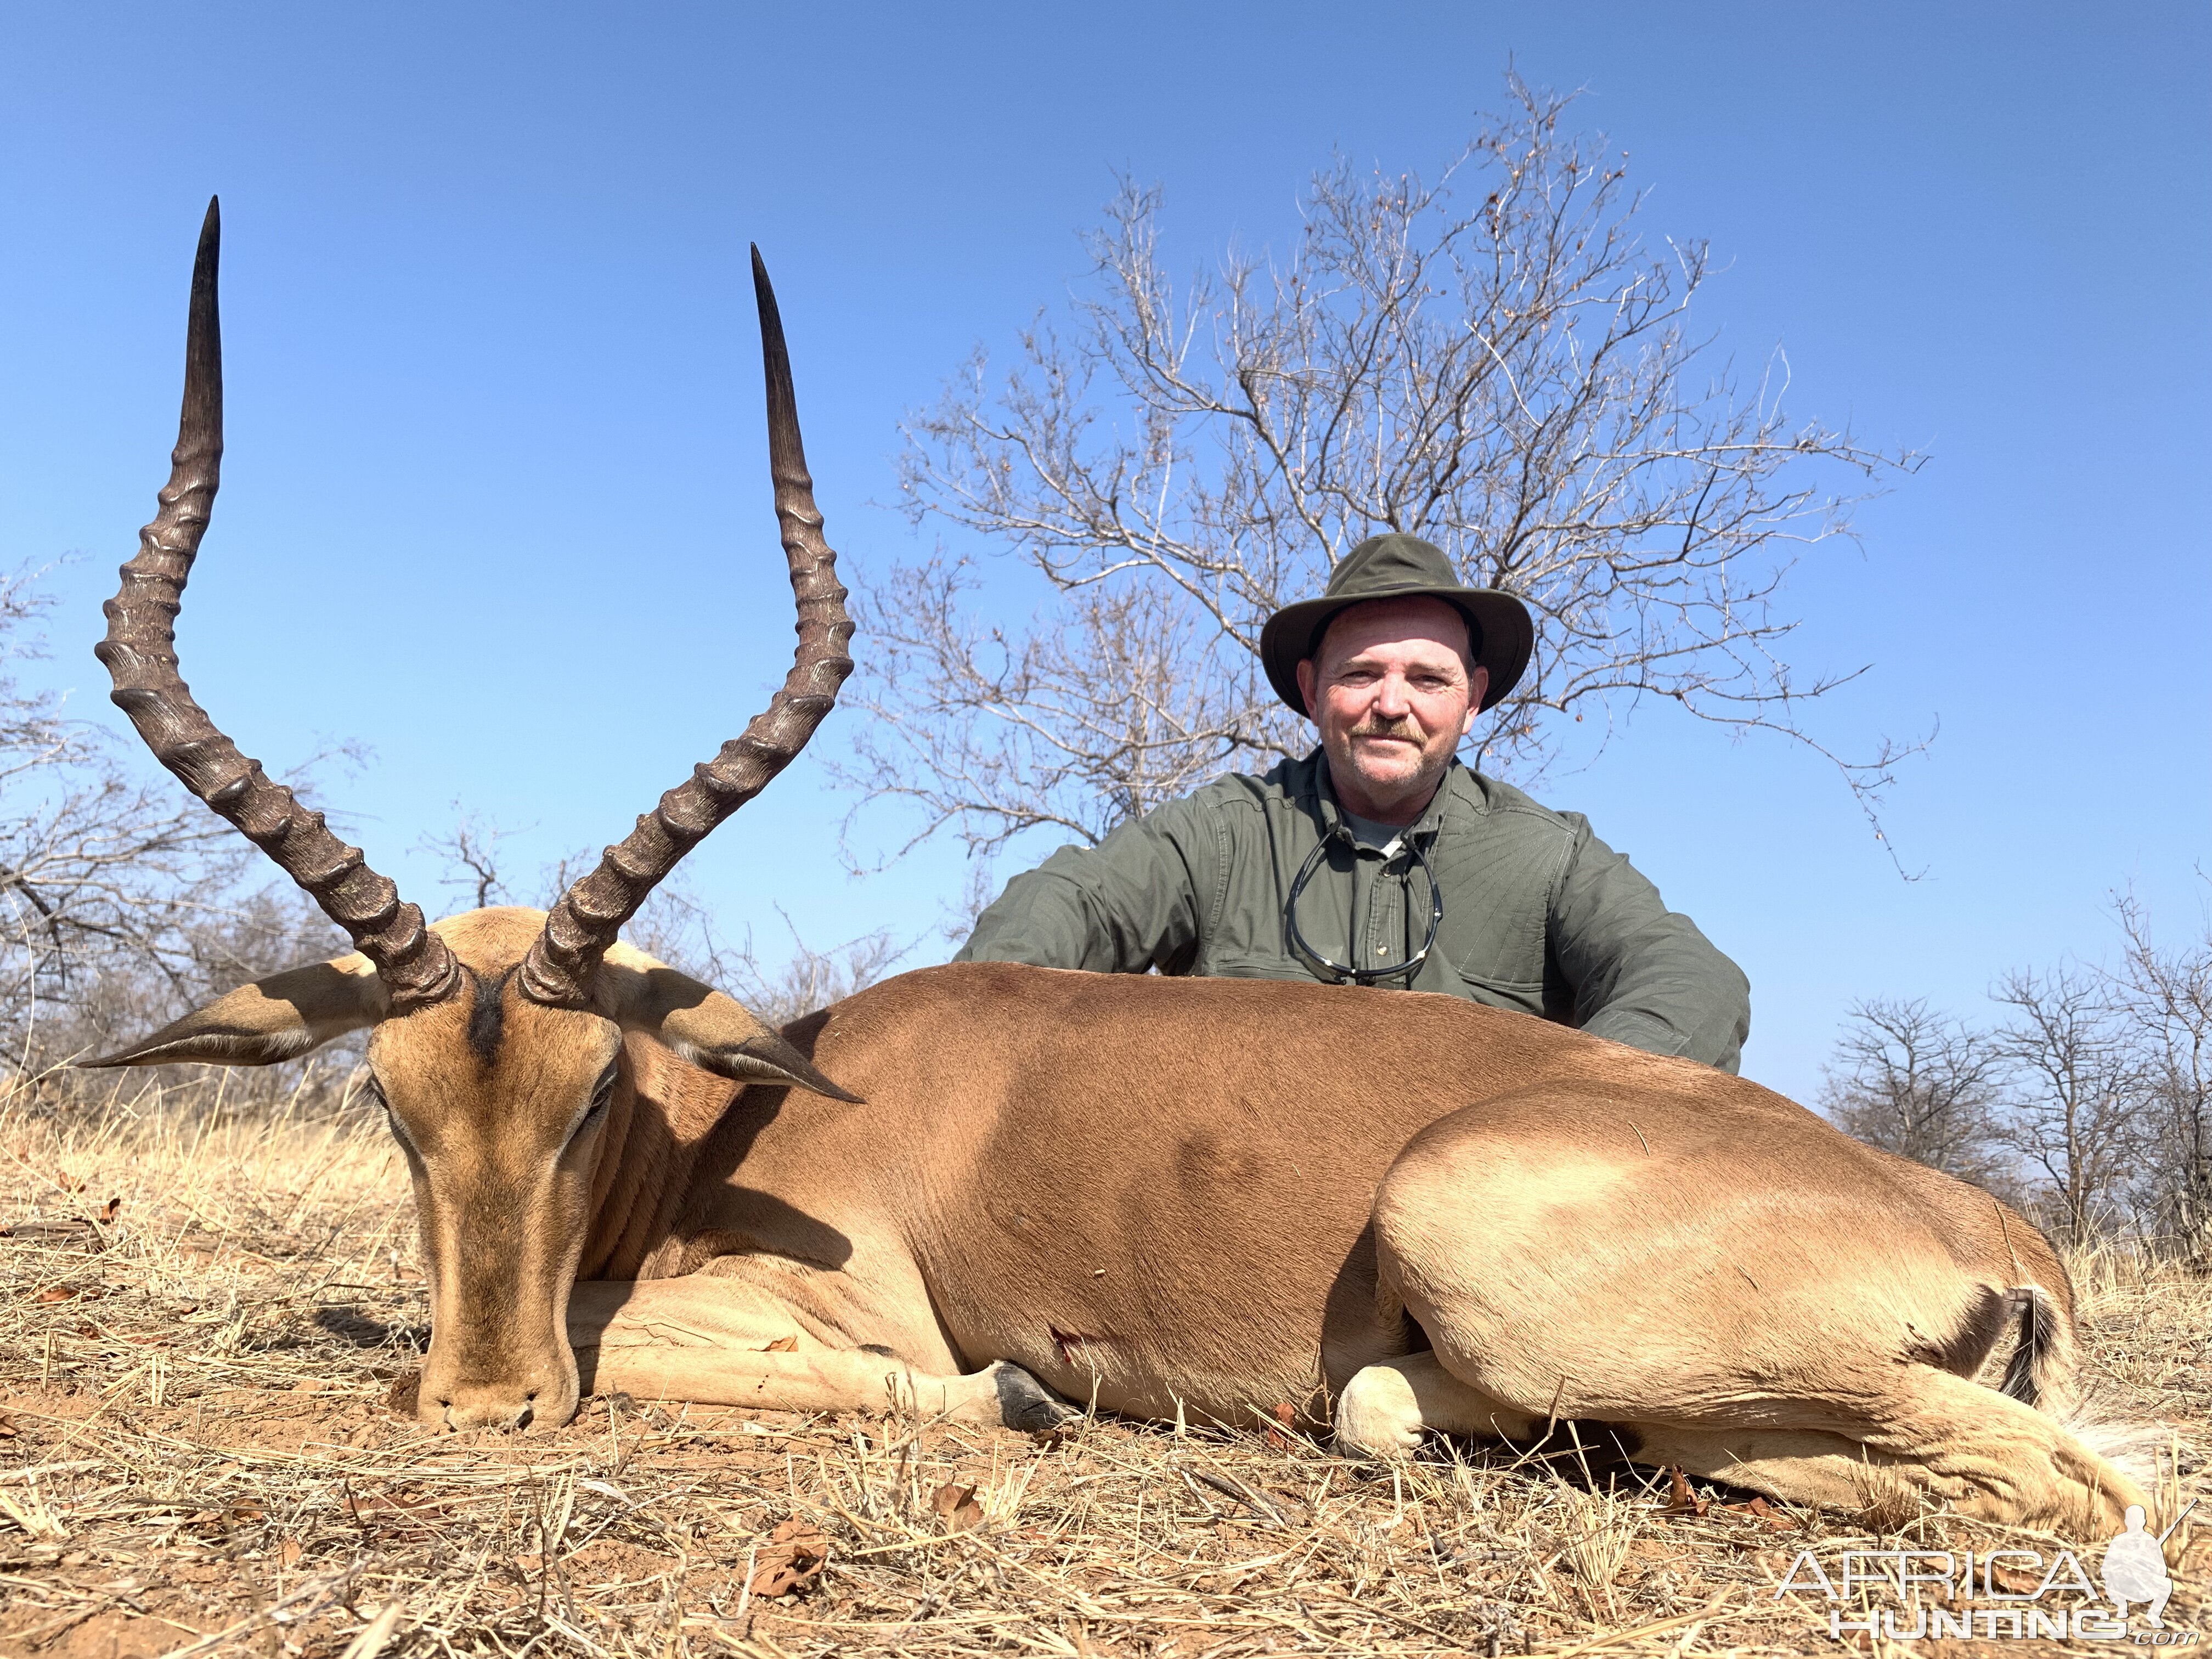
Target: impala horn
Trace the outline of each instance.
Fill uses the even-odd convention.
[[[444,942],[428,928],[419,908],[401,902],[394,884],[367,866],[362,853],[327,830],[322,813],[303,809],[290,789],[272,781],[212,723],[179,676],[173,626],[217,491],[222,444],[222,365],[217,291],[220,229],[219,201],[211,198],[198,244],[191,293],[184,395],[171,477],[160,494],[158,515],[141,532],[139,552],[120,569],[120,591],[104,605],[109,632],[94,651],[113,680],[112,701],[125,711],[154,755],[189,791],[243,833],[306,891],[373,963],[398,1015],[442,1000],[459,988],[460,970]]]
[[[770,465],[775,503],[796,604],[798,642],[792,667],[768,707],[686,782],[668,792],[622,843],[608,848],[599,866],[572,885],[555,904],[518,977],[523,994],[543,1005],[582,1007],[603,955],[653,889],[696,845],[758,793],[799,753],[830,708],[854,664],[846,651],[853,629],[805,465],[786,343],[770,281],[756,246],[750,258],[762,333]]]

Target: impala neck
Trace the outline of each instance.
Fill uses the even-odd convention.
[[[702,1146],[738,1091],[738,1085],[683,1063],[653,1037],[634,1033],[625,1036],[617,1084],[595,1158],[592,1180],[592,1218],[577,1271],[579,1279],[626,1279],[658,1277],[684,1269],[666,1261],[678,1218],[690,1190]]]

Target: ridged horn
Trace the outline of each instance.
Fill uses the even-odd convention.
[[[170,480],[160,493],[158,514],[141,532],[138,553],[120,568],[120,591],[104,605],[109,630],[94,652],[113,679],[112,701],[125,712],[155,757],[197,797],[239,830],[306,890],[374,965],[398,1014],[443,1000],[459,988],[459,969],[444,942],[428,929],[418,908],[400,901],[394,883],[369,868],[360,852],[328,830],[322,814],[303,808],[289,789],[268,779],[258,761],[244,757],[196,702],[179,672],[173,628],[218,487],[222,444],[222,388],[217,283],[220,233],[219,201],[211,198],[198,244],[191,292],[184,396]]]
[[[767,708],[682,785],[666,793],[623,842],[608,848],[597,868],[571,886],[553,908],[519,975],[520,988],[535,1001],[556,1006],[582,1006],[603,955],[652,890],[700,841],[757,793],[799,754],[834,704],[836,693],[854,665],[846,650],[853,631],[806,468],[785,338],[769,279],[756,246],[750,259],[762,333],[769,453],[775,504],[797,607],[797,643],[793,666]]]

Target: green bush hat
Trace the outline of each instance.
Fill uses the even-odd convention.
[[[1275,612],[1263,625],[1260,652],[1269,682],[1285,704],[1310,719],[1297,681],[1296,665],[1316,653],[1327,625],[1349,606],[1372,599],[1419,597],[1437,598],[1456,607],[1468,620],[1475,661],[1489,672],[1489,684],[1480,708],[1486,710],[1506,696],[1524,672],[1532,653],[1534,629],[1530,614],[1518,599],[1498,590],[1463,586],[1446,555],[1431,542],[1395,532],[1364,540],[1338,565],[1322,597],[1293,603]]]

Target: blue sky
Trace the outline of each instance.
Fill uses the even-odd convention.
[[[1756,1020],[1746,1072],[1804,1096],[1853,997],[1921,994],[1970,1012],[2003,968],[2109,950],[2108,895],[2131,884],[2173,933],[2202,927],[2212,783],[2204,689],[2212,220],[2212,10],[2188,5],[750,8],[15,6],[0,15],[0,179],[11,252],[0,273],[0,560],[61,558],[52,678],[106,720],[97,606],[150,509],[173,437],[191,243],[207,194],[223,194],[230,443],[222,501],[184,616],[185,672],[220,722],[276,769],[340,737],[372,744],[374,763],[335,793],[374,861],[434,908],[437,862],[415,845],[465,807],[520,830],[511,856],[527,865],[610,839],[757,708],[788,660],[788,620],[768,499],[744,248],[757,240],[778,280],[830,538],[860,576],[914,545],[890,501],[896,426],[979,342],[997,348],[1081,271],[1077,240],[1123,172],[1163,185],[1178,263],[1226,244],[1287,245],[1300,181],[1334,149],[1392,168],[1434,167],[1494,107],[1509,59],[1534,84],[1586,89],[1579,117],[1631,152],[1654,233],[1710,237],[1727,266],[1700,313],[1740,362],[1787,349],[1793,409],[1935,457],[1859,517],[1865,546],[1808,561],[1793,582],[1802,666],[1875,666],[1815,720],[1843,747],[1942,724],[1936,747],[1902,772],[1887,820],[1916,883],[1904,883],[1821,762],[1646,709],[1596,763],[1548,783],[1551,804],[1584,811],[1752,974]],[[963,884],[951,845],[854,880],[836,848],[846,806],[809,756],[692,858],[691,879],[728,928],[779,942],[778,904],[817,944],[882,925],[923,934]]]

